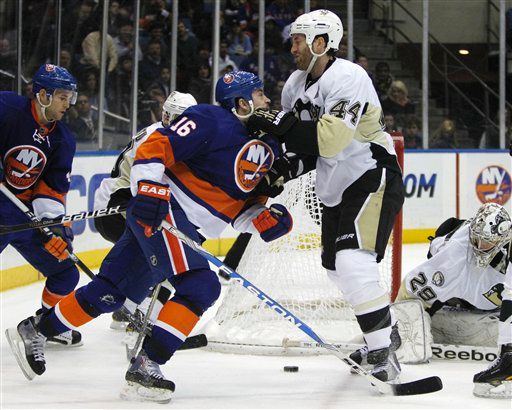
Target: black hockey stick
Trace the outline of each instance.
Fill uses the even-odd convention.
[[[100,217],[122,213],[122,212],[126,211],[126,207],[120,206],[90,211],[86,211],[69,215],[65,215],[61,217],[42,221],[34,221],[22,224],[10,225],[0,225],[0,234],[5,234],[18,232],[33,229],[37,229],[62,224],[68,222],[78,221],[88,219],[92,219]]]
[[[335,346],[327,343],[304,322],[292,313],[235,271],[226,266],[223,262],[168,222],[164,220],[161,226],[175,236],[181,241],[212,263],[230,274],[231,279],[245,288],[259,299],[275,312],[307,335],[321,346],[337,357],[350,367],[358,374],[365,378],[382,393],[399,396],[423,394],[441,390],[443,386],[440,378],[435,376],[409,382],[392,384],[384,382],[378,379],[359,365]]]
[[[31,219],[32,223],[36,223],[41,222],[33,212],[2,183],[0,183],[0,191],[15,205]],[[94,273],[72,252],[68,252],[68,256],[75,264],[79,266],[84,273],[92,279],[94,278]],[[49,238],[53,235],[47,226],[39,228],[43,234]]]

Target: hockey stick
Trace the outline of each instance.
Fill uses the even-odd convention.
[[[335,346],[324,342],[322,338],[315,333],[309,326],[296,316],[278,303],[246,279],[236,272],[231,269],[216,257],[186,235],[164,220],[161,226],[217,267],[221,268],[230,274],[232,280],[238,283],[252,293],[267,305],[272,310],[306,334],[323,348],[327,349],[330,353],[336,356],[349,366],[357,373],[365,378],[383,394],[395,395],[400,396],[421,394],[434,392],[442,389],[442,382],[440,378],[436,376],[405,383],[389,384],[378,379],[365,370]]]
[[[42,221],[40,220],[22,224],[12,225],[0,225],[0,235],[3,234],[13,233],[28,230],[35,229],[62,224],[66,222],[70,222],[96,218],[111,215],[118,214],[126,211],[126,207],[120,206],[90,211],[86,211],[69,215],[65,215],[59,218],[50,219]]]
[[[2,183],[0,183],[0,191],[30,219],[32,220],[32,223],[36,223],[43,222],[18,198]],[[67,250],[68,256],[75,264],[79,266],[84,273],[86,273],[89,278],[93,279],[95,275],[74,253]],[[48,238],[52,238],[53,234],[48,227],[44,226],[39,228],[44,235]]]
[[[161,287],[161,283],[158,283],[154,289],[152,297],[147,311],[144,317],[141,328],[138,335],[137,340],[133,348],[131,349],[126,346],[127,352],[127,357],[130,361],[134,360],[137,353],[139,349],[143,339],[146,335],[146,329],[148,326],[149,320],[158,296],[159,291]]]

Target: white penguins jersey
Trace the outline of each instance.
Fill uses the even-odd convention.
[[[133,164],[136,151],[139,145],[147,139],[156,129],[164,127],[161,121],[152,124],[137,133],[119,155],[110,176],[112,177],[103,179],[95,194],[94,203],[94,209],[103,209],[107,207],[112,194],[122,189],[127,190],[128,194],[130,191],[130,174]]]
[[[321,201],[330,207],[340,204],[344,190],[369,170],[381,167],[401,172],[397,160],[392,138],[383,129],[381,105],[371,80],[364,69],[358,65],[343,59],[335,59],[330,61],[325,71],[317,80],[311,81],[305,71],[297,70],[287,80],[282,92],[282,107],[284,111],[293,112],[301,120],[317,121],[317,131],[320,155],[316,165],[317,176],[316,185],[316,192]]]
[[[438,237],[433,240],[430,247],[431,258],[416,267],[405,276],[402,285],[406,290],[409,297],[413,295],[429,307],[436,301],[445,302],[453,298],[461,299],[482,310],[493,310],[500,307],[505,280],[512,282],[512,270],[508,261],[507,246],[503,248],[486,268],[481,268],[476,265],[469,238],[469,221],[465,221],[456,231],[445,236]],[[403,296],[402,289],[399,293]],[[508,283],[511,288],[512,283]]]

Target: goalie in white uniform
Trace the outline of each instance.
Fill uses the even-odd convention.
[[[316,157],[316,193],[323,204],[322,217],[322,263],[331,279],[343,293],[346,300],[352,305],[369,350],[367,361],[373,366],[372,375],[384,381],[391,381],[399,375],[400,368],[391,344],[392,320],[389,307],[389,294],[379,283],[378,263],[383,257],[395,219],[403,204],[404,194],[401,170],[397,160],[392,138],[383,129],[381,106],[371,80],[364,69],[352,62],[334,57],[343,33],[342,21],[333,13],[327,10],[317,10],[298,17],[291,26],[292,52],[298,69],[287,80],[282,92],[283,111],[256,111],[249,120],[248,127],[254,132],[268,133],[277,136],[289,152]]]
[[[432,316],[444,305],[454,305],[469,309],[491,311],[501,307],[500,315],[498,343],[500,347],[499,358],[486,370],[474,376],[474,394],[478,396],[491,397],[512,397],[512,270],[510,262],[510,244],[512,236],[511,218],[503,206],[493,203],[486,203],[480,207],[474,218],[465,221],[454,218],[449,219],[439,226],[429,248],[428,259],[406,274],[396,300],[416,298],[422,301],[426,311]]]
[[[119,155],[111,172],[111,177],[103,180],[95,195],[94,209],[101,209],[119,206],[126,207],[132,197],[130,189],[130,174],[137,148],[158,128],[168,128],[173,120],[180,115],[189,107],[197,104],[195,98],[190,94],[173,91],[168,97],[163,105],[161,121],[152,124],[137,133]],[[124,232],[126,223],[125,214],[115,214],[94,220],[96,228],[103,238],[113,243],[117,242]],[[171,290],[165,281],[160,289],[155,306],[151,313],[151,319],[156,318],[160,309],[170,297]],[[117,329],[124,329],[129,319],[126,313],[121,309],[112,314],[113,321],[110,328]],[[124,305],[132,314],[135,310],[136,304],[127,299]],[[149,299],[142,303],[147,307]]]

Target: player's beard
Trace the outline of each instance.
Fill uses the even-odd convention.
[[[300,55],[295,58],[295,61],[297,69],[303,71],[307,70],[308,67],[313,56],[310,54],[308,55]]]

